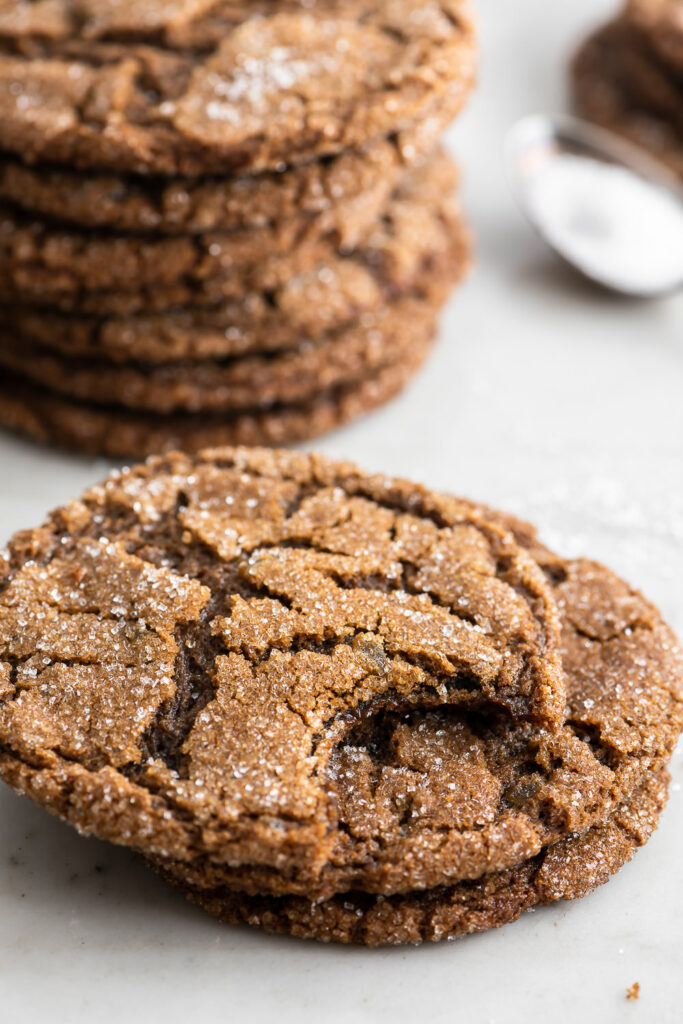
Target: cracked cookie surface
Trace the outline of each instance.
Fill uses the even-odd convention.
[[[168,310],[178,307],[209,306],[227,298],[242,298],[246,292],[280,290],[296,277],[334,265],[341,259],[371,269],[376,279],[398,289],[408,287],[426,259],[450,249],[452,234],[458,232],[459,213],[452,193],[458,176],[453,162],[440,150],[431,158],[413,169],[402,179],[386,205],[374,213],[347,250],[337,232],[328,232],[297,217],[285,227],[278,241],[267,227],[263,233],[250,231],[171,238],[111,236],[107,234],[61,230],[5,213],[0,222],[0,268],[4,271],[0,288],[3,297],[14,303],[45,305],[83,314]]]
[[[564,710],[563,681],[556,653],[559,623],[544,575],[507,532],[470,505],[400,481],[363,474],[354,467],[294,453],[223,449],[196,457],[168,456],[113,478],[53,515],[44,527],[15,536],[0,574],[2,697],[0,701],[0,773],[11,784],[84,830],[154,855],[189,861],[205,855],[212,862],[319,874],[339,842],[338,802],[334,782],[346,742],[382,716],[442,708],[494,709],[516,723],[558,723]],[[495,778],[487,788],[487,809],[467,843],[471,814],[449,822],[470,859],[482,858],[481,836],[500,837],[499,855],[510,856],[507,830],[523,830],[536,813],[535,795],[521,787],[515,808],[494,798]],[[434,832],[429,813],[412,821],[401,853],[416,852],[411,878],[420,874],[421,848]],[[132,716],[126,701],[140,705]]]
[[[203,174],[265,169],[351,148],[422,122],[439,101],[454,110],[464,103],[473,81],[475,43],[469,2],[462,0],[318,0],[313,4],[290,0],[179,0],[175,2],[102,0],[13,0],[0,10],[0,146],[30,160],[49,160],[70,165],[162,174]]]
[[[180,361],[163,365],[148,365],[138,360],[116,366],[104,361],[77,359],[32,343],[24,336],[11,330],[0,330],[0,364],[57,393],[91,403],[120,406],[160,413],[211,411],[236,412],[312,400],[316,394],[357,381],[389,364],[404,362],[416,345],[416,338],[426,337],[433,328],[436,312],[467,267],[467,235],[463,226],[459,236],[453,239],[453,255],[428,262],[416,281],[413,291],[364,314],[357,324],[326,334],[316,342],[281,333],[270,339],[271,351],[250,355],[242,353],[231,360]],[[225,346],[236,340],[222,334],[222,341]]]
[[[671,631],[650,604],[605,567],[585,560],[566,562],[546,550],[527,527],[487,509],[487,514],[509,527],[542,568],[551,584],[561,619],[561,659],[568,693],[565,724],[555,732],[513,723],[479,709],[473,714],[449,707],[378,716],[349,734],[332,764],[340,818],[337,843],[314,884],[283,871],[212,865],[206,859],[184,864],[158,859],[154,866],[196,896],[234,907],[252,907],[247,897],[219,895],[221,889],[274,898],[273,911],[289,905],[276,899],[290,893],[316,902],[347,891],[388,896],[414,888],[422,890],[520,865],[532,872],[556,845],[601,827],[662,772],[672,754],[683,723],[683,655]],[[482,821],[495,820],[499,830],[496,840],[481,827]],[[417,824],[420,845],[406,844],[405,837]]]
[[[361,854],[365,873],[346,879],[364,884],[330,897],[335,885],[312,893],[297,889],[293,883],[261,870],[218,869],[202,861],[189,864],[153,857],[151,866],[198,905],[228,923],[243,923],[304,938],[378,945],[439,941],[506,924],[534,905],[585,896],[623,866],[654,831],[667,796],[667,767],[683,725],[683,655],[675,638],[651,604],[603,566],[584,560],[565,562],[544,547],[528,524],[485,510],[514,533],[550,579],[561,616],[561,656],[567,687],[567,721],[550,745],[539,731],[531,744],[529,735],[506,724],[504,737],[495,735],[495,719],[446,707],[381,718],[352,733],[338,752],[337,786],[348,870],[350,844]],[[546,825],[567,801],[582,821],[565,817],[555,838],[546,830],[547,845],[511,867],[432,888],[424,872],[422,889],[393,893],[368,886],[368,863],[413,817],[431,818],[433,828],[481,811],[507,773],[508,799],[514,804],[518,792],[528,804],[533,792],[546,809]],[[567,771],[569,738],[589,747],[604,773],[600,779],[585,757],[571,784]],[[338,869],[342,857],[333,855],[320,876]],[[429,870],[438,864],[441,850],[430,850]],[[554,760],[556,780],[544,776],[549,760]],[[527,761],[522,774],[515,762],[523,751]],[[593,786],[591,809],[585,786]],[[377,846],[371,847],[373,824]]]

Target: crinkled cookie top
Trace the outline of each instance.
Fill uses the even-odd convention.
[[[258,0],[249,3],[226,0],[127,0],[17,0],[0,4],[0,146],[30,159],[51,160],[71,165],[167,174],[200,174],[271,168],[350,147],[417,125],[444,103],[454,112],[465,100],[474,78],[475,44],[469,0]]]
[[[294,453],[224,449],[196,456],[169,455],[112,478],[52,515],[44,527],[15,536],[0,575],[0,771],[6,780],[88,832],[155,854],[185,860],[203,855],[219,863],[305,866],[313,872],[330,856],[340,811],[335,787],[349,747],[361,743],[366,724],[384,716],[439,708],[484,709],[518,723],[554,728],[562,719],[566,699],[557,651],[560,623],[542,571],[506,531],[473,506],[401,481],[363,474],[354,467]],[[459,824],[499,828],[499,813],[488,784]]]

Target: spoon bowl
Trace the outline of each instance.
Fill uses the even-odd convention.
[[[674,291],[683,286],[683,190],[677,178],[647,153],[607,131],[572,117],[535,115],[519,120],[509,132],[505,149],[507,174],[518,202],[533,227],[564,260],[588,278],[602,286],[628,296],[648,298]]]

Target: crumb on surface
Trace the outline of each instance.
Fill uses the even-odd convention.
[[[635,981],[626,991],[626,999],[634,1001],[640,999],[640,983]]]

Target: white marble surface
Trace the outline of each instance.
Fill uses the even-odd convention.
[[[478,268],[446,313],[440,345],[429,366],[402,400],[366,420],[320,442],[321,450],[495,503],[539,521],[548,540],[567,553],[585,552],[607,561],[648,592],[683,633],[683,298],[648,305],[618,301],[584,286],[554,262],[515,212],[503,178],[500,153],[504,130],[519,114],[564,107],[563,61],[582,33],[614,6],[605,0],[550,3],[545,0],[480,0],[485,48],[481,90],[453,137],[467,172],[466,202],[478,237]],[[366,1022],[479,1022],[501,1024],[543,1020],[595,1022],[679,1022],[683,1017],[681,957],[683,898],[680,852],[683,841],[682,765],[676,758],[672,799],[653,841],[607,886],[581,902],[538,911],[495,933],[419,950],[372,951],[323,947],[220,926],[167,889],[127,852],[79,836],[32,805],[0,788],[0,1020],[69,1024],[188,1020]],[[0,440],[0,542],[104,474],[108,465],[55,454],[3,435]],[[642,985],[639,1003],[625,1001],[625,989],[637,980]]]

